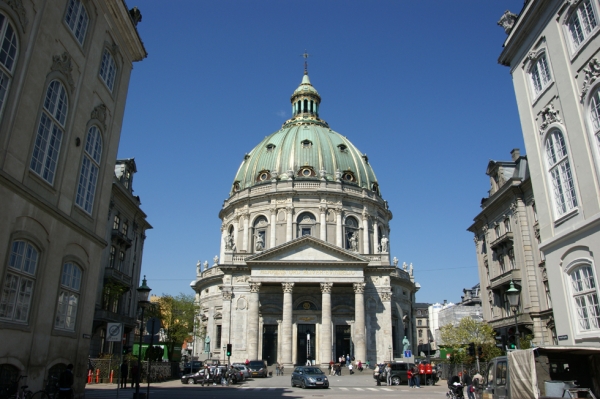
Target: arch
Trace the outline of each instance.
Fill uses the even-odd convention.
[[[321,308],[317,304],[318,302],[320,306],[320,303],[316,300],[315,296],[308,295],[304,295],[298,298],[297,298],[293,301],[293,305],[292,307],[293,309],[297,309],[302,306],[303,302],[309,302],[314,305],[316,309],[320,310]]]

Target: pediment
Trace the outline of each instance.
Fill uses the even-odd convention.
[[[369,263],[368,259],[360,255],[307,235],[288,242],[258,254],[252,256],[246,259],[247,265],[267,263],[337,263],[344,264]]]

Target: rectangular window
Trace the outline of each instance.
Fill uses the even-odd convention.
[[[302,234],[302,236],[307,235],[311,235],[311,228],[302,228],[301,236]]]
[[[128,222],[126,221],[124,221],[122,225],[122,231],[121,231],[124,236],[127,237],[128,231]]]
[[[113,222],[113,226],[112,229],[118,231],[120,226],[120,218],[117,214],[116,216],[115,214]]]
[[[27,323],[34,287],[34,280],[39,256],[37,251],[30,243],[23,241],[14,241],[12,245],[7,269],[1,289],[0,302],[0,318],[23,323]]]
[[[217,325],[216,328],[216,339],[215,344],[216,342],[216,347],[219,351],[221,348],[222,329],[222,325]]]
[[[58,329],[70,331],[74,331],[77,315],[79,295],[79,291],[81,286],[82,273],[80,268],[74,264],[69,262],[64,264],[61,277],[61,289],[59,295],[56,314],[55,324],[55,328]]]

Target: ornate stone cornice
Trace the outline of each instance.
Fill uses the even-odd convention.
[[[600,62],[597,58],[593,58],[583,70],[585,77],[582,86],[580,97],[580,101],[583,102],[588,91],[590,87],[597,79],[600,75]]]
[[[250,288],[250,292],[253,293],[258,293],[260,289],[261,283],[259,282],[250,282],[249,284]]]
[[[64,75],[72,92],[75,88],[74,80],[72,76],[72,68],[71,57],[69,53],[65,51],[62,55],[53,55],[53,63],[51,67],[51,71],[58,71]]]
[[[552,102],[541,111],[542,122],[539,128],[539,135],[543,135],[549,125],[553,123],[562,123],[562,121],[558,115],[559,111],[554,109]]]
[[[19,19],[23,33],[25,33],[25,29],[29,22],[27,17],[27,13],[22,3],[22,0],[3,0],[4,2],[10,6],[17,15]]]
[[[284,293],[292,293],[294,285],[294,283],[282,283],[282,288]]]
[[[362,283],[353,283],[353,288],[355,293],[358,294],[362,294],[364,293],[364,289],[366,284],[364,282]]]
[[[321,291],[321,292],[325,294],[325,293],[330,294],[332,289],[333,283],[320,283]]]
[[[91,115],[91,119],[95,119],[101,122],[102,124],[103,129],[106,129],[107,109],[106,105],[102,103],[97,106],[92,110]]]

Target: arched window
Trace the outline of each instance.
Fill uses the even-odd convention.
[[[68,111],[68,101],[65,86],[57,80],[53,80],[48,87],[39,124],[30,166],[31,169],[49,183],[53,184],[66,119]]]
[[[598,87],[593,93],[591,97],[590,104],[590,115],[592,131],[595,136],[595,142],[600,155],[600,87]]]
[[[102,150],[102,138],[99,130],[95,125],[88,130],[80,174],[76,198],[76,204],[82,208],[91,215],[98,177]]]
[[[315,232],[313,230],[316,224],[316,218],[312,213],[308,212],[302,212],[297,218],[298,236],[311,235],[315,236]]]
[[[577,201],[574,182],[569,160],[565,141],[562,133],[558,130],[553,130],[548,136],[545,143],[546,155],[546,159],[549,175],[552,185],[554,204],[557,216],[561,216],[577,207]]]
[[[253,231],[254,250],[258,252],[259,251],[263,251],[266,247],[266,240],[268,224],[267,218],[263,216],[259,216],[254,222],[253,227],[254,233]]]
[[[572,293],[578,324],[579,330],[583,332],[600,330],[600,308],[597,285],[594,274],[593,269],[591,265],[585,265],[576,268],[568,274],[571,281]]]
[[[3,107],[12,78],[17,54],[18,46],[17,38],[13,26],[9,23],[8,19],[5,15],[0,13],[0,96],[0,116],[2,115]]]
[[[345,233],[346,249],[356,252],[360,251],[359,250],[359,228],[358,230],[359,225],[357,220],[353,217],[347,217],[345,223]]]
[[[39,256],[38,252],[29,242],[17,240],[12,243],[10,256],[2,287],[2,294],[0,298],[0,319],[10,320],[23,323],[27,322],[34,289],[35,279]]]
[[[81,269],[74,263],[68,262],[63,265],[61,278],[61,282],[55,321],[55,328],[63,330],[74,331],[75,329],[82,275]]]
[[[536,96],[539,94],[551,83],[552,79],[545,52],[543,52],[534,62],[529,72],[534,92]]]
[[[114,85],[116,73],[116,64],[113,57],[109,51],[105,49],[102,57],[102,61],[99,73],[100,76],[105,83],[109,90],[112,92]]]
[[[65,21],[79,43],[83,44],[85,37],[89,21],[89,17],[85,8],[80,0],[70,0],[65,17]]]
[[[583,0],[569,18],[567,23],[573,50],[576,49],[588,38],[598,25],[598,20],[595,8],[593,4],[592,0]]]

